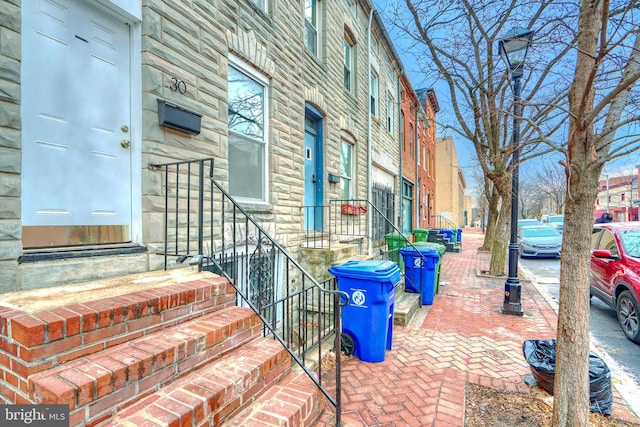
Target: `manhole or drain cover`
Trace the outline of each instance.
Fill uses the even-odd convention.
[[[485,352],[490,357],[495,360],[501,360],[506,359],[508,358],[506,354],[504,352],[497,350],[490,350]]]

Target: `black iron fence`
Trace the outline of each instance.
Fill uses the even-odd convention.
[[[302,268],[272,236],[227,193],[213,177],[213,158],[151,165],[153,169],[163,172],[160,195],[164,198],[164,246],[160,252],[164,257],[164,269],[171,267],[169,260],[174,259],[179,265],[184,262],[226,277],[237,291],[237,304],[252,308],[263,321],[263,335],[279,341],[287,350],[295,362],[304,370],[336,410],[336,426],[341,422],[341,344],[340,337],[341,325],[340,306],[347,304],[347,294],[336,289],[335,278],[319,283]],[[335,362],[323,364],[322,359],[333,348]]]

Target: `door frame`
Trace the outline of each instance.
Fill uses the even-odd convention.
[[[315,131],[315,140],[313,166],[316,177],[316,181],[314,198],[315,202],[314,206],[322,206],[324,201],[324,128],[324,117],[318,109],[307,103],[305,106],[305,119],[304,134],[306,138],[307,131],[306,122],[307,118],[317,123]],[[322,209],[314,211],[314,230],[318,231],[322,230],[324,217]],[[304,193],[306,197],[306,172],[305,170],[304,187]],[[305,144],[307,143],[303,143],[303,152]],[[305,153],[302,155],[304,160]]]
[[[123,0],[98,0],[95,4],[100,13],[109,15],[128,26],[129,30],[129,73],[130,135],[131,146],[130,153],[130,168],[131,174],[130,187],[131,201],[130,199],[131,211],[129,237],[131,244],[143,245],[142,214],[142,98],[141,48],[142,44],[141,37],[142,7],[140,1],[134,2]]]

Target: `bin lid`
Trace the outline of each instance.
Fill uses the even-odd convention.
[[[414,229],[413,232],[416,233],[416,232],[419,233],[428,233],[429,230],[427,229]]]
[[[433,242],[416,242],[415,241],[414,246],[419,247],[423,246],[424,247],[430,247],[435,248],[438,252],[441,257],[446,251],[446,246],[439,243]]]
[[[404,234],[398,233],[392,232],[394,233],[389,233],[385,235],[385,238],[388,239],[393,239],[408,240],[408,236]]]
[[[367,260],[361,261],[355,260],[351,260],[329,268],[330,273],[337,277],[341,277],[354,278],[379,282],[383,282],[392,281],[394,285],[400,280],[400,270],[396,262],[385,260]]]
[[[429,256],[439,258],[439,252],[436,247],[417,245],[414,244],[415,248],[408,246],[400,249],[399,252],[401,255],[405,255],[405,254],[417,256],[420,255],[425,256]]]

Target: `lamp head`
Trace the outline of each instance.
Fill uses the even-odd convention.
[[[501,56],[507,65],[513,77],[518,77],[522,76],[522,67],[526,58],[528,48],[530,44],[534,32],[525,28],[515,27],[508,31],[504,38],[498,40],[498,48]]]

